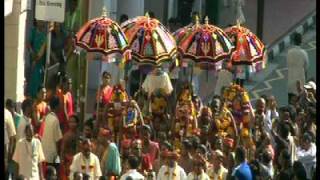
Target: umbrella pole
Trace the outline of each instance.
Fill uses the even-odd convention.
[[[47,41],[46,58],[45,68],[44,75],[43,86],[46,87],[45,85],[46,85],[48,73],[48,67],[50,63],[50,59],[51,45],[51,35],[50,24],[53,22],[48,22],[47,27],[48,25],[47,29],[48,27],[47,31],[48,29],[47,36],[48,40]]]
[[[100,88],[101,81],[101,77],[100,79],[101,75],[102,63],[100,60],[100,68],[98,87],[98,98],[96,108],[96,120],[98,124],[100,123],[99,119],[100,105],[100,99],[101,95],[100,97],[101,87]]]
[[[209,71],[209,65],[207,64],[206,78],[207,83],[208,83],[208,79]]]
[[[193,68],[194,68],[192,64],[191,71],[190,84],[192,84],[193,76],[194,71]]]

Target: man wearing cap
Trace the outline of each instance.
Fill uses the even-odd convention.
[[[316,106],[316,86],[315,82],[311,81],[309,81],[306,85],[302,86],[305,88],[303,90],[301,87],[301,82],[297,82],[297,87],[299,94],[299,102],[303,108],[314,107]]]
[[[158,173],[157,180],[169,180],[167,179],[174,180],[186,180],[187,178],[186,174],[184,170],[181,166],[178,165],[177,161],[179,160],[180,156],[180,154],[176,151],[165,151],[163,155],[166,159],[165,165],[163,165],[160,169]]]
[[[83,174],[86,174],[90,176],[90,179],[97,180],[102,176],[101,170],[100,168],[100,164],[99,160],[97,156],[91,152],[91,143],[90,139],[86,138],[85,138],[80,141],[82,151],[77,154],[73,157],[73,159],[72,163],[70,167],[70,177],[69,175],[70,180],[73,180],[74,176],[74,173],[79,172]]]
[[[213,152],[213,156],[212,160],[213,166],[208,170],[208,174],[211,180],[226,180],[228,172],[228,170],[223,166],[224,158],[225,158],[222,151],[218,150],[217,150]]]

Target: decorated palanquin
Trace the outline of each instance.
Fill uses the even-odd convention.
[[[228,87],[224,90],[223,95],[226,107],[230,110],[235,120],[242,144],[247,146],[251,146],[252,142],[252,140],[250,130],[250,123],[252,115],[252,110],[248,93],[245,89],[236,84],[230,84],[232,85]],[[222,127],[226,126],[227,124],[228,123],[224,124],[223,123],[222,121]]]
[[[173,128],[173,132],[174,132],[176,137],[188,137],[193,135],[194,131],[196,131],[198,127],[197,126],[196,112],[192,99],[191,91],[189,87],[184,87],[186,88],[183,88],[181,93],[177,100],[175,116],[175,120]]]
[[[123,119],[125,115],[126,117],[127,108],[129,100],[127,93],[121,85],[116,85],[113,89],[112,95],[110,103],[107,104],[105,108],[107,121],[107,127],[112,131],[115,136],[115,140],[119,141],[120,139],[123,127]]]

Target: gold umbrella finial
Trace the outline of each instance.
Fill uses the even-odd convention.
[[[206,25],[210,24],[209,23],[209,19],[207,15],[204,20]]]
[[[240,19],[237,19],[236,23],[238,24],[236,24],[239,29],[241,24],[241,23]]]
[[[146,17],[150,18],[149,12],[146,12],[145,15]]]
[[[200,16],[196,15],[194,21],[195,19],[195,24],[196,26],[200,25],[200,22],[199,17]]]
[[[107,17],[107,8],[104,6],[103,5],[102,12],[102,17]]]

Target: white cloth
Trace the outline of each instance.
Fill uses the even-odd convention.
[[[40,179],[39,174],[39,163],[43,162],[45,159],[41,143],[37,138],[33,138],[30,142],[23,138],[18,141],[13,157],[13,160],[18,163],[19,167],[19,174],[23,175],[26,179],[33,180],[38,180]]]
[[[29,124],[31,124],[31,119],[25,116],[24,115],[21,119],[17,129],[17,140],[19,140],[23,138],[25,138],[25,127]]]
[[[57,153],[57,148],[56,144],[61,138],[62,140],[62,133],[60,127],[58,118],[54,112],[50,112],[45,118],[45,126],[43,136],[41,140],[45,157],[46,158],[46,162],[50,163],[54,163],[55,159],[58,154]]]
[[[313,143],[311,143],[311,147],[307,150],[305,150],[299,147],[297,149],[297,157],[298,161],[300,161],[304,166],[306,170],[307,174],[307,178],[310,179],[311,179],[312,175],[312,169],[315,168],[316,164],[316,149],[317,149],[315,144]]]
[[[289,135],[288,137],[289,143],[289,151],[291,155],[291,163],[293,164],[295,160],[296,162],[297,158],[297,148],[295,144],[293,136]]]
[[[133,180],[143,180],[145,179],[144,176],[135,169],[131,169],[129,170],[124,174],[121,176],[120,180],[126,180],[127,177],[131,177],[132,179]]]
[[[196,173],[190,172],[187,177],[187,180],[210,180],[209,176],[204,172],[203,172],[199,175],[194,174]]]
[[[305,71],[307,70],[309,62],[309,58],[307,53],[305,50],[298,46],[295,46],[288,50],[287,56],[288,76],[288,93],[291,93],[298,94],[296,86],[296,82],[301,79],[301,83],[304,84],[305,84]]]
[[[98,180],[102,175],[101,169],[100,167],[100,163],[98,158],[95,154],[91,153],[90,154],[89,159],[86,159],[84,155],[80,152],[73,157],[73,159],[72,163],[70,167],[70,177],[69,175],[70,180],[73,180],[73,175],[75,172],[79,172],[81,173],[90,175],[90,179],[94,180]],[[91,169],[90,171],[90,166],[92,167]],[[82,167],[83,165],[83,169]]]
[[[180,180],[186,180],[187,178],[187,176],[183,168],[181,168],[177,163],[175,168],[169,168],[168,166],[164,165],[160,168],[157,178],[157,180],[166,180],[170,179],[171,180],[175,179]],[[172,175],[175,173],[175,176]]]
[[[4,139],[5,145],[8,145],[10,137],[14,136],[16,135],[16,131],[13,118],[11,112],[5,108],[4,110],[5,124],[5,132],[4,130],[5,134],[5,141]]]
[[[226,86],[230,86],[231,82],[232,84],[233,78],[233,74],[227,70],[223,69],[218,72],[218,78],[215,88],[215,95],[220,95],[221,93],[221,91],[222,87]]]
[[[214,167],[213,167],[208,170],[208,174],[211,180],[226,180],[228,172],[228,169],[225,168],[221,165],[218,171],[216,172],[218,173],[215,172]],[[220,179],[219,177],[220,175]]]
[[[142,85],[143,90],[147,92],[150,96],[154,91],[159,89],[163,89],[166,94],[171,94],[172,90],[173,92],[173,88],[171,82],[171,81],[167,73],[166,72],[162,72],[160,75],[156,75],[152,73],[147,75],[146,79],[145,80]]]

